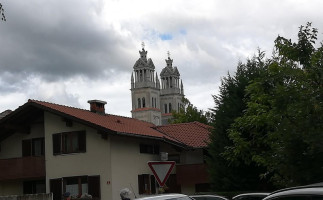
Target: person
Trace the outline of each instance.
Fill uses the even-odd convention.
[[[71,197],[70,192],[66,192],[62,195],[64,196],[64,200],[71,200]]]
[[[131,191],[127,188],[123,188],[125,189],[120,190],[120,194],[121,200],[131,200],[130,195],[131,195]]]

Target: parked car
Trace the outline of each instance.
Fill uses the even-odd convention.
[[[161,195],[157,195],[149,196],[141,198],[135,199],[138,200],[191,200],[193,199],[188,196],[183,194],[163,194]]]
[[[315,184],[296,187],[288,188],[276,191],[267,196],[264,200],[318,200],[323,199],[323,183],[319,183]]]
[[[234,200],[261,200],[269,195],[269,193],[245,193],[237,195],[232,198]]]
[[[189,196],[196,200],[228,200],[227,198],[217,195],[193,195]]]

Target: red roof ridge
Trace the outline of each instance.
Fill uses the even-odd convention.
[[[55,105],[69,108],[76,109],[84,111],[90,112],[92,111],[83,108],[79,108],[77,107],[64,105],[50,102],[46,101],[32,99],[28,99],[28,102],[39,103],[43,103]],[[106,116],[118,117],[132,119],[137,120],[139,119],[137,119],[130,117],[118,115],[106,113],[105,114],[101,114],[99,115]],[[144,121],[144,122],[149,123],[149,122]],[[154,127],[155,125],[151,123]],[[138,120],[140,121],[142,121],[142,120]]]
[[[175,126],[179,126],[191,124],[195,124],[201,126],[203,128],[208,128],[206,127],[212,128],[212,126],[196,121],[191,122],[177,123],[174,124],[160,125],[156,127],[160,127]]]

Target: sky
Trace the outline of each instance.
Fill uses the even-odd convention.
[[[153,59],[158,75],[166,65],[167,51],[173,60],[173,65],[178,67],[184,87],[185,95],[197,109],[207,110],[214,107],[213,95],[218,94],[221,79],[229,73],[234,74],[239,61],[244,62],[256,54],[258,48],[266,52],[267,58],[272,54],[275,37],[279,35],[297,42],[297,33],[301,25],[312,22],[312,26],[318,28],[320,41],[322,41],[323,25],[323,1],[319,0],[162,0],[85,0],[1,0],[7,21],[0,23],[0,113],[8,109],[14,110],[31,99],[45,101],[89,110],[88,100],[99,99],[107,102],[106,113],[131,117],[131,98],[130,83],[133,66],[139,57],[142,41],[148,53],[147,57]]]

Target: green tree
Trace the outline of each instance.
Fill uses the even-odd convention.
[[[192,104],[191,103],[187,98],[184,98],[182,99],[183,107],[177,112],[173,110],[172,113],[172,117],[169,121],[169,123],[173,124],[180,123],[184,123],[197,121],[202,123],[207,124],[209,123],[209,118],[210,114],[207,112],[202,111],[204,110],[200,110]]]
[[[266,73],[259,77],[247,87],[246,91],[250,98],[246,99],[247,108],[243,116],[237,118],[229,131],[229,137],[233,144],[227,147],[224,155],[226,159],[233,163],[242,161],[246,164],[252,164],[264,167],[266,170],[261,173],[261,176],[271,180],[276,186],[282,187],[299,185],[322,181],[323,176],[322,172],[323,154],[323,123],[322,119],[323,115],[323,70],[322,66],[323,56],[323,49],[322,45],[316,49],[314,45],[317,37],[317,30],[308,23],[305,27],[301,26],[299,30],[297,43],[292,43],[291,41],[280,36],[275,40],[275,45],[276,53],[273,57],[272,62],[265,67]]]
[[[235,119],[243,115],[243,111],[247,108],[247,106],[244,100],[249,98],[245,91],[245,89],[250,83],[264,72],[264,67],[267,63],[264,58],[265,56],[264,52],[258,50],[258,54],[251,59],[248,59],[246,63],[239,63],[236,72],[234,76],[228,75],[222,79],[220,88],[218,95],[213,95],[215,106],[212,110],[213,118],[212,122],[213,129],[209,146],[209,151],[210,157],[207,159],[211,178],[212,188],[216,191],[261,190],[269,187],[264,180],[260,180],[259,174],[263,169],[253,163],[235,162],[234,163],[224,157],[224,153],[227,147],[234,145],[228,136],[228,131]]]
[[[2,21],[6,21],[6,17],[5,16],[3,7],[1,3],[0,4],[0,11],[1,19]]]

